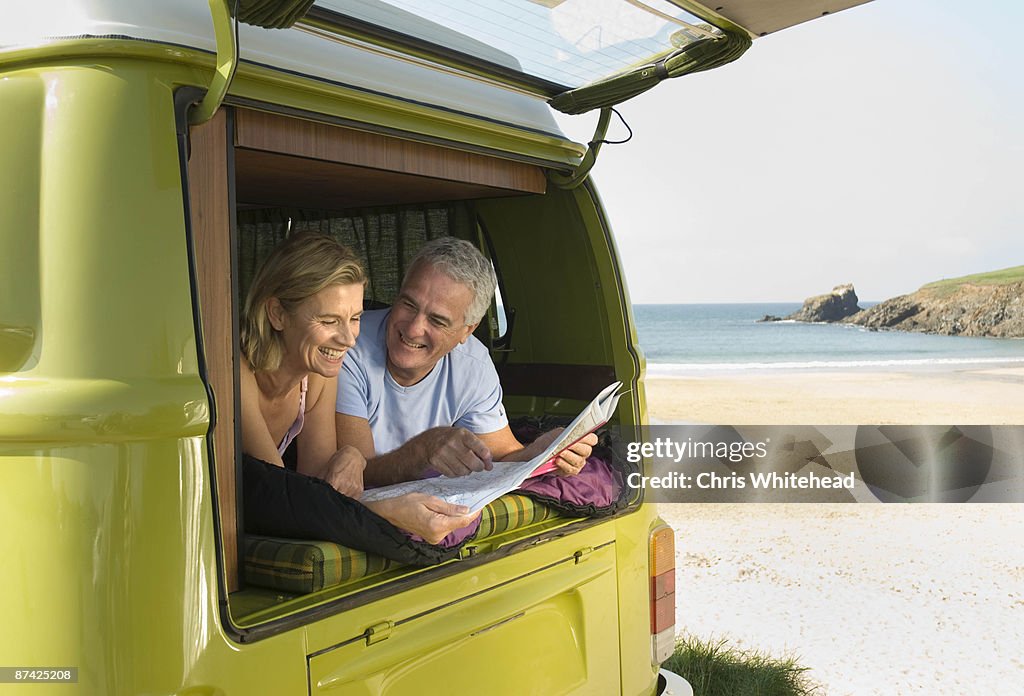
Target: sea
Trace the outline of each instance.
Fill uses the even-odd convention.
[[[813,370],[881,369],[946,370],[975,365],[1024,366],[1024,339],[1003,339],[937,335],[892,331],[874,331],[852,325],[785,321],[759,322],[765,315],[785,316],[799,309],[802,303],[685,304],[641,304],[633,306],[639,343],[646,357],[649,376],[663,376],[742,371]]]

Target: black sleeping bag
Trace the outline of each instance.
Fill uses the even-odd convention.
[[[449,546],[431,544],[415,539],[357,501],[339,493],[324,481],[243,454],[243,510],[246,533],[266,536],[329,541],[353,548],[374,553],[405,564],[426,565],[441,563],[457,556],[462,546],[473,538],[474,534],[463,535],[457,544]]]

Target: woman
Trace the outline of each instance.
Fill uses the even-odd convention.
[[[297,468],[300,473],[323,479],[339,492],[356,500],[362,495],[365,460],[356,448],[348,446],[337,449],[335,425],[337,378],[346,351],[354,345],[359,332],[365,274],[352,251],[324,235],[304,234],[293,236],[273,251],[255,275],[244,306],[241,330],[242,367],[241,376],[242,448],[245,454],[283,468],[282,454],[293,440],[297,440]],[[475,516],[464,515],[469,510],[420,493],[369,504],[370,508],[390,522],[435,544],[453,530],[469,525]]]
[[[363,469],[367,463],[353,447],[337,448],[334,427],[334,407],[338,386],[338,375],[345,352],[355,344],[363,308],[363,287],[367,277],[352,251],[323,235],[302,234],[290,238],[275,250],[257,272],[243,309],[241,336],[242,451],[265,462],[285,466],[281,458],[291,441],[298,439],[298,472],[324,479],[339,492],[356,499],[363,493]]]

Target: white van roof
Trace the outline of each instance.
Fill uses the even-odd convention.
[[[478,77],[468,78],[466,74],[352,39],[332,36],[300,26],[288,29],[266,29],[239,24],[240,55],[243,63],[253,63],[359,90],[483,118],[564,139],[543,98],[527,94]],[[6,51],[87,38],[155,42],[173,48],[185,47],[215,54],[216,44],[208,0],[37,0],[22,4],[14,18],[0,25],[0,64]],[[492,56],[508,61],[513,59],[493,51]]]

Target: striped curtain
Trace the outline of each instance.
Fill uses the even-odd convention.
[[[343,212],[286,208],[243,209],[237,212],[237,228],[240,296],[244,299],[257,268],[278,244],[292,234],[309,231],[323,233],[354,249],[367,271],[369,279],[366,289],[367,306],[389,306],[397,293],[408,264],[425,242],[441,236],[452,236],[477,242],[475,217],[469,203],[454,202],[446,204]]]

